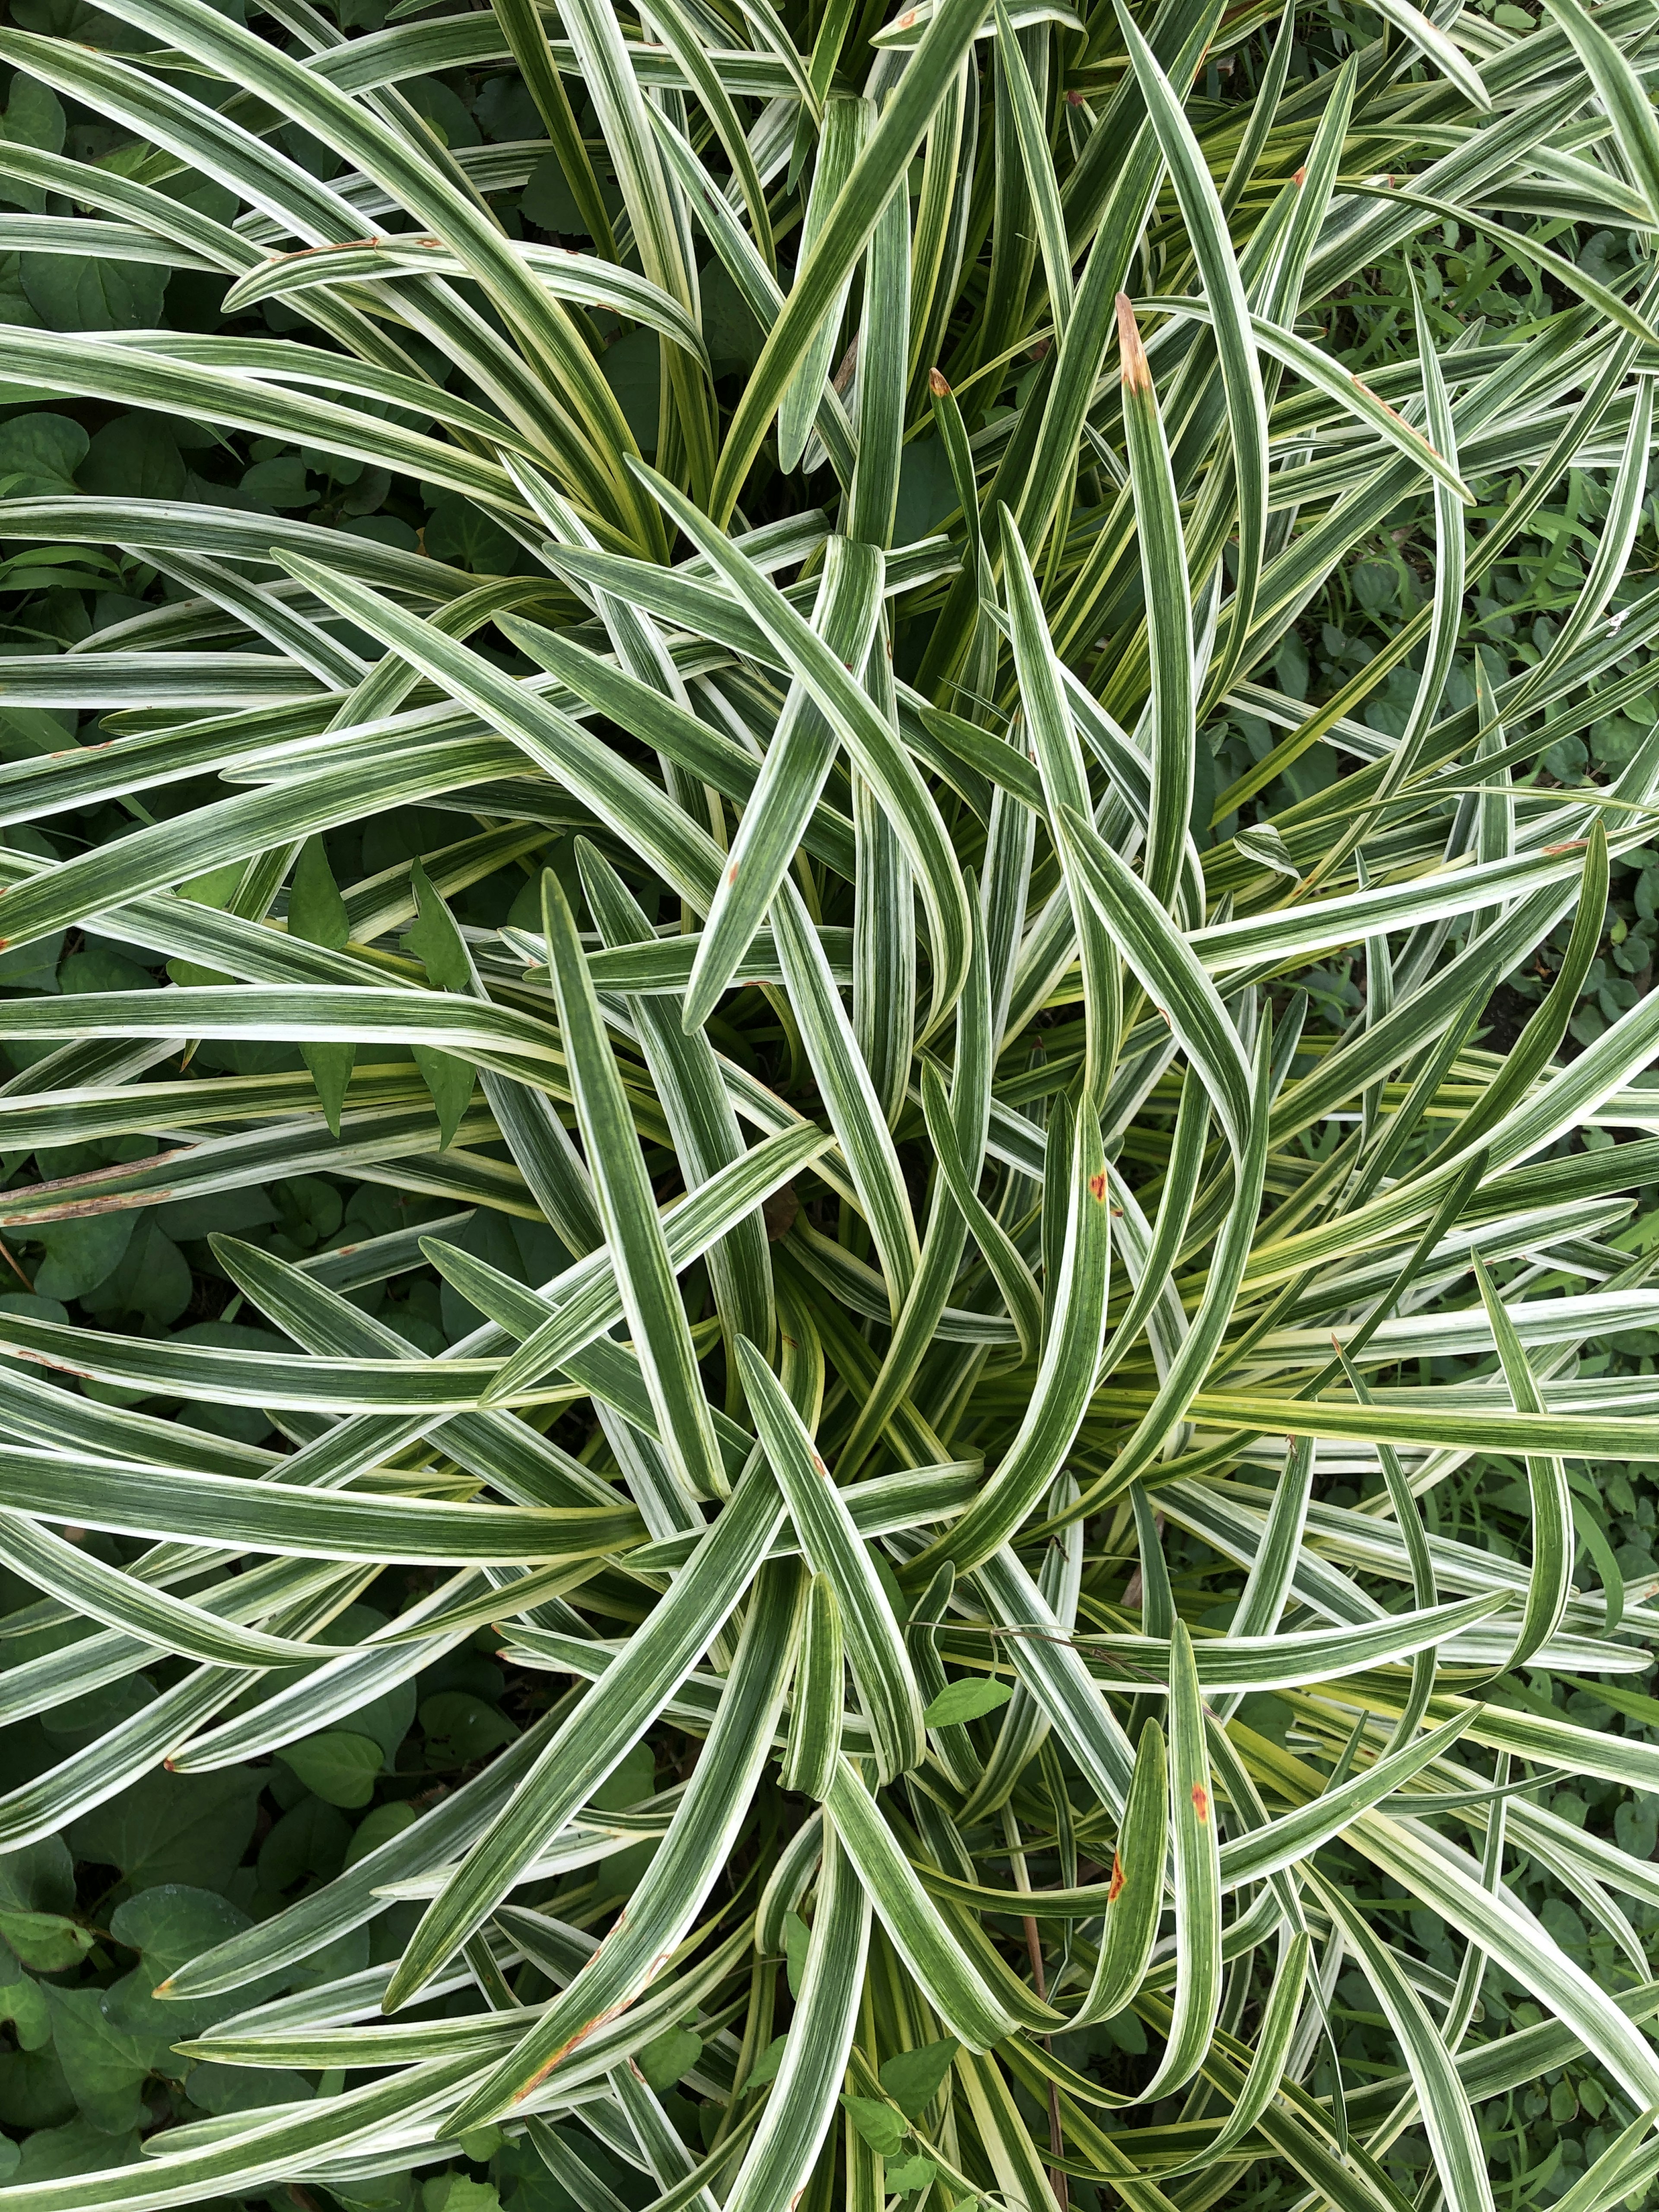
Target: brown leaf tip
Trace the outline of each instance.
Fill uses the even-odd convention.
[[[929,388],[933,398],[942,398],[951,395],[951,387],[939,368],[935,367],[929,371]]]
[[[1145,349],[1141,339],[1132,301],[1127,295],[1121,293],[1116,297],[1116,316],[1121,358],[1121,381],[1126,391],[1152,392],[1152,380]]]

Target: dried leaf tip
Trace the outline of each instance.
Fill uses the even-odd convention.
[[[1116,298],[1116,312],[1122,384],[1126,391],[1151,392],[1152,387],[1150,370],[1130,297],[1121,292]]]
[[[929,371],[929,387],[932,394],[935,398],[951,396],[951,387],[940,370],[935,366]]]

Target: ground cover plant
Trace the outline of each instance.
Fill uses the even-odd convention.
[[[1659,171],[1649,10],[1155,7],[684,0],[429,10],[15,0],[1,33],[1,387],[0,1144],[0,2103],[6,2212],[240,2204],[428,2212],[1251,2205],[1370,2212],[1639,2203],[1659,2168],[1655,1559],[1659,838],[1651,447]]]

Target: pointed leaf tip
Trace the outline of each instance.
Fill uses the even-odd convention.
[[[1146,392],[1152,390],[1150,368],[1131,299],[1126,293],[1116,295],[1116,313],[1121,367],[1121,380],[1126,389]]]

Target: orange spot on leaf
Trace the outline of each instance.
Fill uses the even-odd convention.
[[[1124,1887],[1126,1878],[1120,1857],[1115,1851],[1108,1896],[1108,1904],[1115,1901]]]
[[[1207,1791],[1200,1785],[1194,1785],[1191,1794],[1192,1800],[1197,1817],[1200,1823],[1207,1822],[1209,1816],[1209,1799]]]
[[[1090,1177],[1088,1186],[1091,1195],[1097,1203],[1103,1199],[1106,1187],[1106,1178],[1103,1172],[1098,1172]]]

